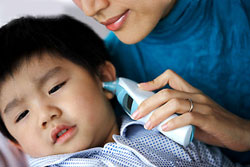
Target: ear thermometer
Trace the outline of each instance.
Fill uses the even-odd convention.
[[[131,116],[133,113],[144,100],[155,94],[154,92],[146,91],[142,90],[138,88],[137,83],[129,79],[120,77],[116,81],[110,82],[104,82],[103,84],[103,88],[109,91],[110,91],[116,95],[118,101],[121,105],[127,114],[132,118]],[[169,131],[166,132],[162,130],[161,126],[170,120],[178,116],[177,114],[174,114],[162,122],[157,126],[154,129],[158,130],[160,132],[164,135],[185,147],[193,140],[195,127],[191,125],[187,125],[183,127],[179,128]],[[152,111],[152,112],[142,118],[138,120],[144,124],[146,123],[154,111]]]

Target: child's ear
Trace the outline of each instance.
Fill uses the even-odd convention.
[[[114,66],[110,61],[106,61],[104,64],[99,67],[99,79],[102,81],[101,83],[101,87],[102,87],[102,83],[103,82],[113,81],[116,80],[116,71]],[[112,99],[114,96],[114,94],[104,89],[105,96],[109,99]]]
[[[103,82],[112,81],[116,80],[116,71],[114,65],[109,61],[105,61],[105,63],[99,67],[98,71],[100,80]]]

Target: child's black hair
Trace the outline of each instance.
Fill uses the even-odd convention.
[[[47,17],[35,17],[29,16],[23,17],[13,20],[4,26],[0,28],[0,85],[5,81],[7,76],[11,76],[18,68],[21,64],[23,60],[28,60],[35,55],[40,55],[45,52],[50,53],[54,53],[57,55],[85,68],[92,74],[98,74],[98,67],[103,64],[108,58],[108,54],[106,50],[102,39],[85,24],[70,17],[65,15],[59,15],[61,16]],[[0,115],[0,130],[6,137],[15,142],[16,141],[8,131]]]

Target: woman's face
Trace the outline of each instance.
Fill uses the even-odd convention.
[[[127,44],[131,44],[136,43],[140,41],[146,37],[154,28],[156,26],[160,19],[167,15],[174,5],[176,0],[73,0],[77,6],[81,8],[86,15],[92,17],[100,23],[105,25],[108,29],[114,32],[119,39],[123,42]]]

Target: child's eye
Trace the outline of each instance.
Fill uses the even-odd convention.
[[[50,90],[49,91],[48,93],[51,94],[55,92],[61,88],[66,82],[67,81],[63,82],[57,85]]]
[[[29,112],[29,110],[25,110],[25,111],[21,113],[18,117],[15,122],[17,123],[18,122],[24,118]]]

